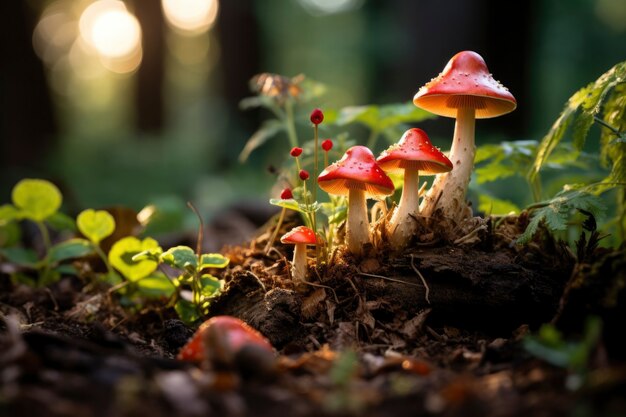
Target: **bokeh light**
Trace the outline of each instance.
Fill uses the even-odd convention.
[[[312,14],[317,15],[324,15],[338,13],[356,9],[362,6],[364,0],[299,0],[303,7]]]
[[[218,12],[219,7],[218,0],[162,0],[162,7],[167,21],[170,26],[184,34],[199,34],[208,31],[215,22]]]
[[[113,72],[122,73],[132,72],[140,66],[142,56],[141,45],[141,29],[137,20],[126,8],[123,2],[115,0],[101,0],[93,3],[85,9],[80,18],[80,34],[85,43],[96,51],[100,58],[102,65]]]

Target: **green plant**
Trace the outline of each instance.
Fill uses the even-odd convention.
[[[70,239],[53,245],[49,233],[48,226],[64,229],[75,229],[74,221],[58,211],[62,203],[62,195],[58,188],[50,182],[42,179],[23,179],[16,184],[12,191],[12,197],[13,205],[7,204],[0,207],[0,226],[6,227],[10,224],[22,221],[29,221],[36,225],[42,240],[44,252],[43,256],[39,256],[33,249],[16,246],[0,247],[0,255],[8,261],[16,265],[17,271],[11,275],[16,280],[30,284],[43,286],[58,280],[62,273],[77,273],[71,266],[62,264],[67,260],[86,256],[94,252],[89,242],[79,239]],[[22,273],[28,271],[37,271],[37,278],[33,279],[29,274]],[[15,239],[12,243],[18,243]]]
[[[218,253],[202,253],[202,248],[204,224],[199,213],[192,204],[188,202],[188,205],[198,217],[199,223],[196,251],[187,246],[179,246],[173,247],[164,252],[156,242],[147,239],[138,243],[144,246],[133,253],[128,253],[131,263],[137,264],[137,268],[142,267],[145,275],[150,274],[161,264],[167,265],[176,271],[176,276],[172,279],[163,273],[156,275],[156,279],[165,279],[173,286],[173,291],[167,294],[170,299],[170,303],[183,321],[191,323],[206,315],[209,306],[212,299],[219,294],[223,287],[223,281],[212,275],[209,269],[224,269],[229,263],[229,259]]]
[[[528,175],[529,181],[532,187],[535,200],[539,200],[542,195],[540,172],[549,163],[549,158],[566,137],[570,137],[575,156],[579,155],[583,150],[594,122],[600,125],[602,129],[599,140],[601,162],[608,170],[608,174],[595,183],[582,188],[577,188],[578,192],[563,193],[559,198],[563,200],[579,200],[579,202],[572,201],[568,203],[568,207],[575,208],[582,204],[590,206],[590,212],[597,216],[605,205],[589,196],[597,196],[613,189],[617,189],[617,208],[615,217],[612,221],[617,227],[622,241],[626,236],[626,130],[626,62],[620,62],[593,82],[579,90],[570,98],[560,116],[540,143]],[[569,215],[569,210],[559,210],[553,214],[561,219],[546,224],[550,228],[554,225],[561,225]],[[588,204],[594,200],[597,204]],[[536,214],[541,216],[542,212]]]
[[[578,341],[566,340],[563,334],[552,324],[546,324],[542,325],[537,334],[528,336],[523,340],[523,345],[526,350],[533,355],[553,365],[566,369],[576,376],[575,385],[571,388],[577,388],[583,381],[588,371],[590,358],[592,354],[599,342],[602,334],[602,322],[599,317],[591,316],[586,319],[584,333]]]

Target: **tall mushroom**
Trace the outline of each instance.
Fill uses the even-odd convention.
[[[424,215],[431,215],[436,208],[441,208],[444,216],[457,222],[471,216],[471,209],[466,205],[465,196],[472,170],[475,152],[475,119],[496,117],[513,111],[516,107],[516,100],[508,90],[493,78],[481,56],[473,51],[462,51],[451,58],[442,72],[435,78],[420,88],[413,100],[415,105],[438,115],[456,118],[453,142],[448,156],[455,168],[450,172],[437,177],[422,203],[421,208]]]
[[[297,226],[281,237],[281,243],[286,244],[295,244],[291,270],[293,280],[298,284],[306,281],[306,271],[307,267],[306,246],[309,245],[316,245],[318,242],[314,231],[306,226]]]
[[[364,146],[354,146],[347,150],[341,159],[325,168],[318,177],[318,183],[321,189],[331,194],[336,195],[348,196],[348,206],[346,236],[348,250],[355,255],[362,255],[365,244],[370,242],[369,223],[367,212],[366,198],[384,196],[392,194],[394,190],[394,186],[391,180],[378,165],[370,149]]]
[[[400,200],[387,226],[387,231],[392,248],[399,250],[405,247],[415,232],[417,224],[412,217],[419,213],[419,174],[436,174],[450,171],[453,167],[449,159],[438,149],[432,145],[428,136],[422,129],[413,128],[406,131],[398,143],[393,145],[383,152],[377,159],[379,166],[386,172],[403,173],[403,188]]]

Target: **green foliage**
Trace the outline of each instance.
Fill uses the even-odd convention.
[[[602,200],[597,196],[588,191],[590,187],[584,187],[580,185],[567,185],[551,199],[535,204],[528,209],[532,211],[532,219],[523,234],[519,236],[517,243],[526,243],[530,241],[542,222],[550,229],[554,231],[563,230],[567,229],[567,222],[571,214],[575,210],[583,210],[592,213],[595,217],[600,218],[604,214],[606,207]]]
[[[125,278],[131,281],[136,281],[147,276],[156,270],[158,265],[156,261],[149,259],[136,260],[132,258],[138,254],[147,251],[159,251],[161,249],[157,241],[151,238],[145,238],[144,241],[132,236],[126,237],[116,242],[111,248],[109,252],[108,259],[111,265],[117,269]]]
[[[541,326],[537,335],[528,336],[524,340],[524,348],[533,355],[544,360],[553,365],[564,368],[577,373],[584,373],[587,368],[589,358],[599,341],[602,333],[602,322],[600,318],[591,316],[586,319],[584,333],[579,341],[570,341],[566,340],[561,332],[552,324],[545,324]]]
[[[39,179],[24,179],[17,183],[12,191],[12,199],[19,212],[21,218],[25,218],[40,222],[45,220],[50,216],[57,212],[61,205],[62,201],[62,197],[58,188],[53,184],[48,181]]]
[[[229,264],[229,259],[218,253],[210,253],[197,255],[189,246],[176,246],[164,252],[159,249],[153,248],[136,254],[132,257],[132,261],[139,262],[149,261],[165,264],[177,270],[178,274],[170,284],[175,288],[173,294],[175,298],[174,304],[175,309],[181,320],[190,323],[196,320],[206,313],[212,298],[219,294],[223,287],[223,281],[210,274],[202,272],[208,268],[224,268]],[[191,289],[191,299],[183,296],[184,292],[188,292]]]
[[[345,107],[339,110],[335,123],[337,126],[344,127],[351,124],[360,124],[366,126],[370,131],[370,137],[367,144],[368,148],[374,148],[378,135],[382,133],[386,135],[391,143],[396,143],[406,129],[406,123],[415,123],[437,117],[432,113],[428,112],[415,106],[411,101],[406,103],[398,103],[383,105],[375,105],[355,106]]]
[[[137,292],[141,295],[148,298],[168,298],[168,299],[174,295],[176,291],[176,287],[172,281],[163,273],[157,271],[137,281]]]
[[[91,241],[94,245],[98,245],[101,240],[111,235],[115,229],[115,221],[112,215],[103,210],[96,211],[92,209],[88,209],[81,212],[77,217],[76,223],[79,231]]]
[[[198,258],[193,250],[186,246],[177,246],[167,250],[167,251],[160,255],[160,261],[174,268],[187,271],[187,270],[194,271],[197,269],[198,263]]]
[[[322,84],[301,75],[291,78],[275,74],[266,73],[255,76],[250,82],[251,90],[257,95],[243,99],[240,103],[241,109],[262,108],[269,110],[276,118],[265,121],[257,131],[250,137],[239,156],[240,162],[245,162],[252,152],[272,138],[284,132],[287,136],[291,147],[299,146],[299,142],[296,127],[296,120],[304,120],[304,114],[294,115],[294,109],[309,112],[312,106],[310,103],[325,94],[327,88]]]
[[[47,261],[53,263],[57,263],[72,259],[81,258],[93,254],[94,250],[91,242],[84,239],[74,238],[76,239],[71,239],[52,246],[47,256]]]
[[[208,254],[202,254],[200,258],[200,262],[198,266],[198,270],[202,270],[206,268],[225,268],[229,263],[229,259],[220,254],[216,253],[210,253]]]
[[[506,215],[512,213],[518,214],[522,211],[517,205],[510,201],[488,196],[482,193],[479,197],[479,210],[485,213],[492,215]]]
[[[535,199],[540,196],[539,173],[556,147],[565,137],[568,132],[575,150],[580,152],[585,144],[591,125],[598,119],[610,126],[618,132],[623,128],[626,103],[624,96],[624,85],[626,78],[626,61],[616,65],[594,82],[579,90],[570,98],[561,114],[545,137],[541,141],[531,169],[528,175],[530,182],[534,185]],[[605,181],[610,182],[626,182],[626,164],[624,160],[625,144],[622,139],[624,134],[617,133],[615,137],[611,137],[611,133],[615,134],[614,130],[602,133],[601,148],[601,154],[607,164],[612,164],[611,174]]]

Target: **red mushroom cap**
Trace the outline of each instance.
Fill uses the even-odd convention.
[[[313,230],[305,226],[297,226],[287,233],[281,237],[281,243],[288,244],[306,244],[317,245],[317,238]]]
[[[232,354],[237,352],[246,346],[251,345],[255,347],[269,352],[273,352],[273,348],[268,340],[256,330],[241,320],[237,318],[229,316],[216,316],[204,322],[198,329],[194,335],[180,351],[177,357],[180,360],[196,362],[202,362],[208,354],[219,357],[225,354]]]
[[[392,194],[394,190],[394,186],[391,180],[378,165],[370,149],[364,146],[354,146],[348,149],[340,160],[330,165],[321,172],[318,178],[318,184],[322,189],[330,194],[337,195],[348,195],[350,189],[357,189],[364,190],[366,195],[374,197],[383,196]]]
[[[489,118],[512,112],[516,107],[516,100],[507,88],[494,79],[482,57],[474,51],[461,51],[451,58],[442,72],[435,78],[420,88],[413,100],[415,105],[438,115],[456,118],[458,108],[475,108],[475,118]]]
[[[435,174],[450,171],[453,167],[451,161],[437,148],[433,146],[428,136],[422,129],[417,128],[413,128],[406,131],[398,143],[393,145],[383,152],[377,159],[379,166],[387,172],[399,172],[403,170],[408,169],[420,171],[420,174]]]

